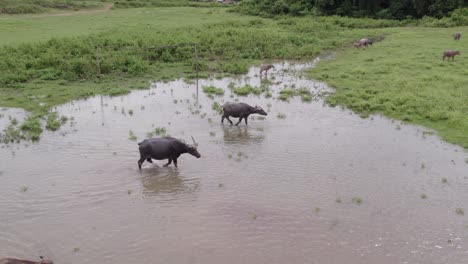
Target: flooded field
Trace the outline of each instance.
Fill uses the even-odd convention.
[[[314,64],[282,63],[269,73],[271,99],[261,95],[231,96],[232,82],[237,87],[247,84],[259,86],[258,68],[252,68],[247,76],[214,80],[201,80],[198,94],[195,85],[179,81],[152,84],[150,89],[135,91],[128,95],[116,97],[95,97],[61,106],[56,111],[74,119],[56,132],[45,132],[38,144],[24,143],[0,147],[0,256],[28,258],[44,255],[59,263],[358,263],[468,263],[468,257],[468,197],[468,154],[461,148],[445,143],[425,129],[376,116],[363,119],[349,111],[325,105],[319,95],[328,90],[325,85],[301,78],[300,71]],[[197,140],[202,158],[198,159],[186,154],[178,159],[179,168],[161,166],[167,161],[144,162],[142,171],[138,170],[138,144],[150,132],[160,132],[164,129],[167,134],[191,142],[191,135]],[[220,123],[221,117],[212,107],[214,102],[221,103],[237,100],[262,107],[269,113],[264,120],[252,115],[247,126],[243,122],[238,127]],[[314,100],[304,103],[299,96],[286,101],[278,100],[279,92],[284,86],[311,89]],[[11,109],[1,111],[0,125],[6,126],[9,115],[18,115],[18,121],[24,117],[23,111]],[[225,93],[212,99],[201,89],[209,84],[224,89]]]

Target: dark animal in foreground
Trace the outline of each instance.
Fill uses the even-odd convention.
[[[369,39],[365,38],[361,39],[355,44],[356,47],[360,47],[364,46],[366,47],[370,45],[373,45],[373,41]]]
[[[264,64],[260,66],[260,76],[262,76],[262,74],[264,71],[266,76],[267,75],[269,70],[272,68],[275,68],[274,65],[270,64]]]
[[[6,258],[0,259],[0,264],[53,264],[53,261],[46,259],[42,256],[40,256],[41,260],[42,261],[37,261],[23,260],[12,258]]]
[[[453,35],[454,39],[455,40],[460,40],[461,36],[461,32],[457,32]]]
[[[451,57],[453,62],[456,55],[460,55],[460,53],[461,52],[452,50],[448,50],[443,52],[443,60],[447,57],[448,57],[448,61]]]
[[[188,153],[198,158],[202,157],[197,150],[197,144],[192,136],[192,139],[195,145],[189,145],[177,139],[170,137],[164,137],[162,138],[156,138],[146,139],[139,143],[140,160],[138,162],[139,169],[141,169],[141,165],[145,160],[152,164],[152,159],[161,160],[168,159],[168,163],[163,166],[166,167],[173,162],[175,167],[177,167],[177,159],[181,154]]]
[[[265,116],[268,114],[260,107],[258,106],[253,107],[245,103],[234,103],[228,102],[223,105],[223,109],[222,122],[223,123],[225,118],[229,121],[232,126],[233,122],[229,119],[230,116],[234,117],[239,118],[238,122],[234,125],[238,125],[244,118],[246,126],[247,124],[247,120],[250,114],[259,114]]]

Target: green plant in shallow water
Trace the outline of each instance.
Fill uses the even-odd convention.
[[[215,87],[213,86],[205,86],[204,88],[203,86],[203,90],[206,94],[213,95],[217,95],[219,96],[224,94],[224,89]]]
[[[212,109],[216,111],[221,114],[223,111],[222,106],[217,102],[213,102],[212,107]]]
[[[129,140],[136,141],[137,139],[137,138],[133,131],[131,130],[129,130]]]

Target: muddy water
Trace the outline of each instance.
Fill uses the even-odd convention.
[[[284,85],[309,88],[317,94],[328,89],[322,84],[302,79],[297,73],[313,64],[278,64],[271,76],[273,98],[253,96],[241,97],[241,101],[262,106],[270,112],[265,120],[251,118],[248,126],[220,125],[220,116],[210,108],[213,102],[200,90],[197,102],[195,85],[180,81],[152,84],[150,88],[119,97],[96,97],[62,106],[57,109],[61,114],[74,117],[74,121],[57,132],[46,132],[39,143],[8,146],[0,149],[0,255],[30,258],[43,254],[60,263],[369,263],[468,263],[468,217],[455,212],[458,207],[468,211],[468,155],[461,148],[445,143],[422,128],[399,123],[379,116],[363,119],[347,110],[328,107],[320,99],[305,104],[298,98],[285,102],[274,99]],[[146,163],[140,172],[137,166],[138,154],[137,143],[157,127],[165,127],[170,135],[190,141],[192,135],[199,142],[200,160],[186,154],[179,158],[179,168],[161,166],[166,161],[156,161],[157,165]],[[252,68],[249,74],[240,78],[200,81],[200,86],[211,84],[226,89],[225,96],[213,99],[220,103],[237,98],[230,98],[229,83],[259,85],[258,68]],[[138,142],[129,140],[129,129],[138,137]],[[278,113],[285,113],[286,119],[277,118]]]

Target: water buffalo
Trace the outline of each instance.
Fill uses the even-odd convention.
[[[170,137],[163,137],[161,138],[156,138],[146,139],[139,143],[140,160],[138,162],[139,169],[141,169],[141,165],[145,160],[152,164],[152,159],[161,160],[168,159],[168,163],[163,166],[166,167],[173,162],[175,167],[177,167],[177,159],[181,154],[188,153],[198,158],[202,157],[197,150],[197,144],[192,136],[192,139],[195,145],[189,145],[177,139]]]
[[[270,64],[264,64],[260,66],[260,76],[262,76],[262,74],[264,71],[266,76],[268,74],[268,70],[272,69],[270,68],[275,68],[274,65]]]
[[[451,57],[453,62],[456,55],[460,55],[460,53],[461,52],[452,50],[448,50],[443,52],[443,60],[446,58],[444,57],[448,57],[448,61]]]
[[[460,40],[461,36],[461,32],[457,32],[453,35],[454,39],[455,40]]]
[[[356,47],[360,47],[364,46],[367,47],[369,45],[373,45],[373,41],[369,39],[365,38],[361,39],[355,44]]]
[[[225,118],[229,121],[232,126],[233,122],[229,119],[230,116],[239,118],[238,122],[234,125],[238,125],[244,118],[246,126],[247,124],[247,120],[250,114],[258,114],[266,116],[267,114],[261,107],[257,106],[253,107],[245,103],[236,103],[228,102],[223,105],[223,109],[222,122],[223,123]]]
[[[37,261],[23,260],[12,258],[6,258],[0,259],[0,264],[53,264],[53,261],[46,259],[42,256],[40,256],[41,260],[42,261]]]

